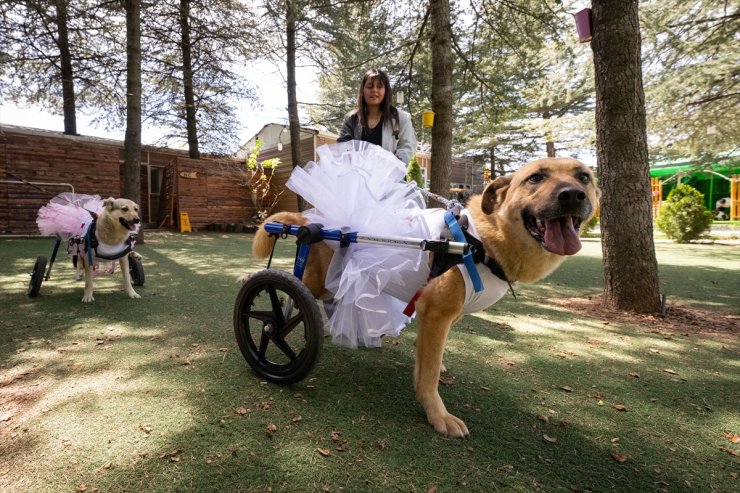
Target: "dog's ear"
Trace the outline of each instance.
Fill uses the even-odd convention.
[[[112,211],[114,208],[114,203],[116,199],[113,197],[109,197],[103,201],[104,208],[109,211]]]
[[[482,211],[487,215],[491,214],[495,210],[496,206],[504,200],[507,192],[513,175],[505,175],[497,178],[487,186],[482,195],[481,206]]]

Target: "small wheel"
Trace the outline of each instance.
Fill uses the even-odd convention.
[[[27,291],[27,295],[30,297],[36,297],[39,293],[45,272],[47,262],[47,258],[44,256],[38,256],[37,258],[32,272]]]
[[[133,286],[143,286],[145,281],[145,276],[142,262],[135,256],[131,255],[129,258],[129,270],[131,277]]]
[[[309,290],[298,278],[285,271],[267,269],[252,275],[242,287],[237,297],[234,312],[234,331],[240,350],[251,367],[261,376],[271,382],[286,385],[302,380],[313,368],[318,358],[323,340],[323,322],[316,302]]]

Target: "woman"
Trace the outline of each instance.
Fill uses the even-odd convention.
[[[416,151],[417,141],[409,113],[399,110],[392,105],[392,90],[388,76],[384,71],[377,69],[370,69],[365,73],[358,92],[357,107],[346,115],[344,122],[337,141],[342,142],[355,139],[368,142],[381,146],[393,154],[404,163],[408,164]]]

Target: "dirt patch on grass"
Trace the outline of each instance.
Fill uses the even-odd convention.
[[[740,330],[740,315],[736,315],[717,311],[712,311],[681,305],[669,305],[665,315],[655,314],[637,314],[632,312],[612,309],[604,306],[602,300],[602,296],[593,296],[586,298],[573,298],[552,300],[557,304],[574,313],[593,318],[602,319],[607,323],[621,323],[642,326],[648,331],[682,334],[718,335],[737,334]]]

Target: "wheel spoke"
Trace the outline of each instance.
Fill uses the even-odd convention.
[[[297,357],[295,353],[292,349],[282,337],[278,335],[272,338],[274,344],[293,362],[297,361]]]
[[[242,314],[247,322],[249,318],[253,318],[262,322],[266,322],[273,319],[273,311],[249,311]]]
[[[265,361],[265,354],[269,343],[270,337],[266,332],[262,332],[257,357],[258,361],[263,362]]]
[[[286,321],[284,326],[278,328],[278,333],[281,338],[287,337],[300,323],[304,321],[304,316],[300,313]]]
[[[278,327],[282,327],[285,323],[285,318],[281,306],[280,300],[278,296],[277,291],[273,286],[269,286],[268,289],[273,313],[275,322]]]

